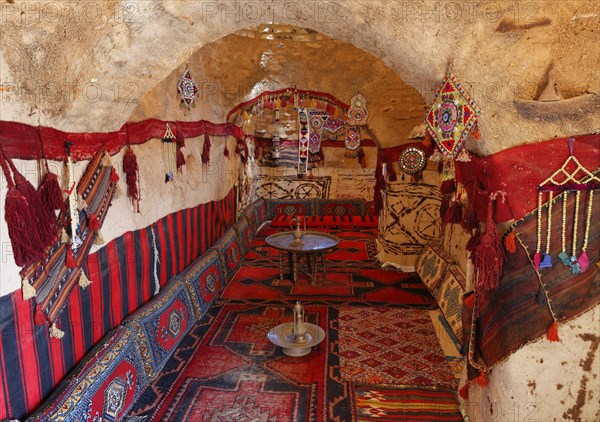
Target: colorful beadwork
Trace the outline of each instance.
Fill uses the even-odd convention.
[[[347,113],[348,121],[348,125],[356,126],[359,125],[366,125],[367,123],[368,112],[366,106],[366,99],[360,94],[356,94],[351,100],[351,104],[349,108]]]
[[[349,126],[346,129],[345,145],[346,149],[353,151],[358,149],[360,146],[360,136],[358,128]]]
[[[425,168],[426,164],[426,157],[424,152],[420,149],[416,147],[407,147],[401,154],[399,160],[399,165],[402,170],[406,173],[411,174],[415,174],[421,172]]]
[[[298,149],[299,147],[298,160],[298,169],[297,174],[302,175],[307,174],[308,170],[308,162],[309,144],[310,132],[307,112],[306,109],[300,109],[298,112],[299,128]]]
[[[187,107],[188,111],[194,105],[199,89],[197,85],[188,68],[186,68],[178,83],[177,88],[179,93],[181,97],[181,102],[183,106]]]

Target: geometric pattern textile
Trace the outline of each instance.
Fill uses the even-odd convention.
[[[256,197],[267,199],[292,199],[321,198],[325,199],[329,197],[330,189],[332,178],[328,176],[313,177],[305,180],[299,179],[295,176],[272,176],[260,175],[255,177],[254,182],[256,189]]]
[[[359,421],[385,421],[389,422],[396,421],[430,422],[432,421],[463,422],[463,418],[458,406],[455,392],[440,389],[408,387],[384,388],[365,387],[361,386],[355,388],[357,416]]]
[[[239,268],[242,262],[243,257],[241,247],[240,248],[241,243],[236,232],[232,227],[223,234],[221,238],[213,247],[220,255],[225,275],[227,280],[231,279],[231,278]]]
[[[455,376],[446,361],[436,336],[428,311],[422,310],[382,307],[357,308],[353,307],[341,307],[339,315],[339,353],[341,357],[341,376],[343,380],[365,385],[392,385],[435,386],[450,389],[456,388]]]
[[[176,278],[184,283],[190,294],[196,316],[198,318],[205,314],[207,309],[221,292],[226,282],[222,264],[219,253],[215,249],[211,249],[198,258],[180,274]]]
[[[462,314],[463,296],[465,292],[463,287],[466,282],[464,277],[455,265],[450,265],[441,284],[436,296],[434,296],[447,322],[450,326],[457,340],[460,341],[463,335]]]
[[[379,221],[380,226],[378,242],[381,248],[381,261],[413,266],[424,246],[430,241],[439,239],[440,233],[440,217],[439,213],[441,198],[438,187],[433,185],[414,183],[388,183],[382,194],[384,204]]]

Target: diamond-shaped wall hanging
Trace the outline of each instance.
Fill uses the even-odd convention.
[[[179,81],[177,87],[179,93],[181,97],[181,103],[182,107],[187,107],[188,111],[191,107],[195,106],[195,102],[199,89],[187,66]]]

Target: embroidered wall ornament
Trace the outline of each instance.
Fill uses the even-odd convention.
[[[360,135],[358,127],[352,126],[348,126],[346,129],[345,144],[345,148],[350,151],[356,151],[360,146]]]
[[[321,147],[321,132],[325,124],[329,117],[326,111],[316,110],[309,110],[308,113],[310,126],[309,147],[309,152],[312,154],[316,154],[320,151]]]
[[[368,112],[366,106],[366,100],[361,94],[357,94],[351,99],[351,103],[347,113],[347,124],[352,126],[365,125],[367,124]]]
[[[297,171],[298,175],[305,175],[308,171],[309,151],[310,129],[308,118],[308,114],[306,109],[300,109],[298,112],[299,129],[298,148],[298,164]]]
[[[187,66],[179,81],[177,87],[179,94],[181,98],[181,106],[185,107],[189,110],[190,108],[195,106],[195,101],[199,91],[199,89]]]
[[[165,183],[169,182],[174,180],[174,174],[177,168],[177,147],[176,138],[171,129],[169,123],[167,123],[165,133],[162,138],[163,146],[163,157],[165,169]]]
[[[400,154],[399,161],[399,165],[402,170],[403,171],[408,174],[414,174],[422,172],[426,165],[426,157],[424,151],[416,147],[408,147]]]
[[[425,120],[427,130],[444,156],[449,159],[457,159],[464,146],[465,139],[476,123],[480,112],[479,108],[466,92],[450,69],[437,93],[434,101],[426,115]]]

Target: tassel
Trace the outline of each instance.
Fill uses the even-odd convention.
[[[50,328],[49,330],[50,334],[51,337],[59,339],[62,339],[65,333],[56,326],[56,323],[53,323]]]
[[[480,374],[479,377],[474,380],[479,386],[484,387],[488,386],[488,380],[487,378],[484,370],[480,370]]]
[[[446,195],[450,195],[456,192],[456,184],[454,179],[450,179],[442,182],[440,189],[441,194]]]
[[[397,174],[394,167],[394,164],[391,162],[386,165],[386,169],[388,173],[388,180],[391,182],[396,182],[397,180]]]
[[[359,164],[360,164],[361,168],[365,169],[366,167],[366,157],[362,147],[360,147],[357,152],[357,156]]]
[[[458,392],[460,397],[464,400],[468,400],[469,396],[469,384],[467,383],[465,383],[459,390]]]
[[[225,144],[224,152],[223,153],[225,157],[229,159],[230,157],[230,153],[228,149],[227,144]]]
[[[460,224],[462,220],[462,207],[460,201],[452,201],[451,204],[445,214],[443,220],[445,224]]]
[[[209,137],[206,133],[205,138],[205,140],[201,156],[201,159],[204,164],[208,163],[210,160],[210,154],[211,142]]]
[[[22,295],[24,300],[28,300],[36,296],[37,294],[35,289],[30,283],[27,277],[22,280]]]
[[[427,148],[429,148],[432,144],[432,139],[430,134],[426,130],[426,133],[424,138],[422,141],[422,145]]]
[[[91,283],[91,282],[82,269],[81,274],[78,283],[80,287],[84,289],[88,287]]]
[[[469,294],[464,300],[464,304],[470,309],[471,309],[474,307],[475,303],[475,295],[473,294]]]
[[[493,220],[493,199],[489,200],[485,232],[482,236],[478,244],[472,252],[471,257],[476,273],[476,286],[484,290],[489,290],[494,288],[498,285],[502,272],[504,260],[504,249],[497,235],[495,222]]]
[[[463,217],[461,223],[461,227],[468,232],[474,229],[479,229],[480,225],[476,215],[475,208],[471,206],[463,212]]]
[[[536,270],[539,269],[540,264],[541,260],[540,253],[538,252],[537,251],[534,255],[533,262],[534,260],[534,266]]]
[[[101,232],[99,231],[98,231],[94,240],[94,244],[97,245],[104,245],[105,243],[105,241],[103,237]]]
[[[93,213],[89,213],[88,216],[88,228],[91,230],[95,231],[99,230],[100,226],[99,220],[98,220],[97,216]]]
[[[117,183],[120,179],[120,178],[115,168],[113,167],[111,172],[110,181],[113,183]]]
[[[35,312],[34,321],[37,326],[41,326],[46,324],[48,320],[42,309],[39,305],[36,305],[35,310]]]
[[[47,173],[45,178],[42,184],[39,189],[39,191],[42,201],[47,208],[51,210],[60,210],[64,207],[64,202],[62,194],[62,190],[59,183],[57,175],[53,173]]]
[[[586,251],[584,250],[580,256],[578,260],[580,267],[581,271],[584,272],[586,271],[589,265],[589,260]]]
[[[480,132],[477,125],[476,124],[470,133],[470,138],[475,141],[479,141],[481,136]]]
[[[102,161],[102,166],[106,167],[111,166],[112,166],[112,162],[110,154],[106,151],[105,150]]]
[[[516,251],[516,242],[515,238],[516,238],[514,231],[512,231],[505,237],[504,242],[504,246],[507,252],[514,254]]]
[[[470,238],[466,245],[466,249],[471,252],[473,251],[479,242],[479,241],[481,237],[482,236],[480,231],[478,229]]]
[[[176,140],[177,148],[181,149],[182,148],[186,146],[185,141],[185,139],[179,130],[177,131]]]
[[[542,260],[539,265],[539,268],[551,268],[552,266],[552,262],[551,255],[549,254],[544,254]]]
[[[551,342],[559,342],[561,341],[558,334],[558,325],[556,321],[555,320],[548,330],[546,338]]]
[[[564,265],[571,266],[571,262],[569,257],[564,251],[560,253],[559,253],[558,257],[562,262]]]
[[[70,241],[70,237],[67,232],[65,228],[63,227],[61,231],[61,243],[69,243]]]
[[[178,147],[177,151],[176,162],[177,170],[181,172],[181,168],[186,164],[186,161],[182,151]]]
[[[66,267],[70,268],[74,268],[77,266],[76,262],[74,258],[72,249],[69,247],[68,247],[66,255],[65,263]]]
[[[471,160],[471,159],[467,150],[465,149],[467,148],[463,148],[459,154],[456,159],[457,161],[466,162],[470,162]]]
[[[570,259],[571,272],[574,274],[581,273],[582,271],[580,266],[575,256],[572,256]]]
[[[449,208],[450,202],[450,196],[445,194],[442,198],[440,208],[440,217],[443,221],[444,220]]]

